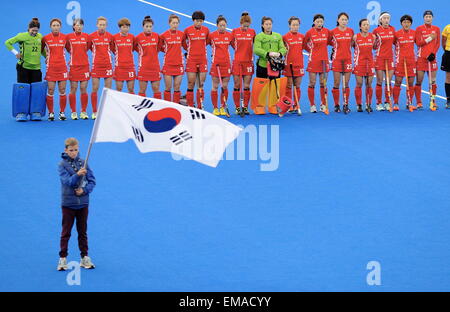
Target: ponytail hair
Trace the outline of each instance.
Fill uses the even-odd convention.
[[[169,25],[173,19],[177,19],[178,21],[179,22],[180,22],[180,18],[176,15],[175,14],[171,14],[169,17]]]
[[[142,26],[143,25],[144,27],[146,23],[152,23],[150,24],[154,25],[154,22],[152,18],[150,17],[152,16],[145,16],[143,20]]]
[[[265,22],[266,21],[270,20],[273,24],[273,21],[271,17],[263,16],[262,19],[261,24],[262,26]],[[264,32],[264,27],[261,27],[263,32]]]
[[[343,12],[338,15],[337,23],[337,26],[339,26],[339,21],[338,20],[339,20],[341,16],[346,16],[349,21],[349,15],[347,13]]]
[[[388,16],[390,17],[390,14],[386,11],[385,11],[381,13],[379,17],[379,26],[383,25],[382,24],[381,20],[383,16],[387,15]]]
[[[52,22],[57,22],[61,25],[59,26],[62,26],[62,21],[58,18],[53,18],[50,22],[50,26],[54,23]]]
[[[248,12],[243,12],[240,19],[240,24],[242,25],[244,23],[250,23],[250,25],[252,21],[250,16]]]
[[[73,31],[75,31],[75,26],[78,22],[79,24],[84,26],[84,20],[80,18],[77,18],[73,20]]]
[[[28,26],[28,29],[35,28],[41,29],[40,28],[40,24],[39,19],[35,17],[36,18],[33,18],[30,22]]]
[[[314,24],[315,20],[316,20],[320,18],[324,20],[325,20],[324,16],[321,14],[316,14],[315,16],[314,14],[312,27],[313,27],[316,25]]]
[[[300,25],[300,18],[295,16],[291,16],[293,17],[290,17],[288,21],[288,25],[290,26],[293,21],[298,21]]]
[[[362,19],[359,21],[359,27],[361,28],[363,22],[365,21],[369,22],[370,21],[366,18]]]
[[[225,21],[226,24],[227,22],[226,18],[222,15],[219,15],[216,21],[216,25],[218,25],[221,21]]]

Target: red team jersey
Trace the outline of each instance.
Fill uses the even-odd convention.
[[[331,41],[331,34],[329,30],[325,28],[319,30],[315,28],[311,28],[305,35],[304,42],[304,49],[309,52],[308,63],[308,67],[307,71],[309,72],[322,73],[324,70],[323,65],[324,61],[326,66],[326,71],[329,71],[328,55],[328,51],[327,47]]]
[[[206,49],[209,32],[208,28],[204,26],[197,28],[193,25],[185,29],[184,33],[185,35],[183,43],[183,46],[187,52],[187,57],[186,72],[197,72],[199,68],[201,72],[207,72],[207,51]]]
[[[286,65],[284,75],[290,77],[294,76],[296,77],[300,77],[304,76],[304,72],[303,49],[305,35],[298,33],[289,32],[283,36],[283,40],[287,50],[286,59]],[[292,64],[293,69],[294,73],[291,72],[290,64]]]
[[[416,36],[414,30],[410,29],[407,31],[401,29],[395,33],[395,38],[394,42],[395,46],[395,61],[396,67],[395,74],[404,77],[405,75],[404,62],[406,58],[407,69],[409,77],[416,75],[416,67],[415,44],[415,40]]]
[[[112,58],[111,54],[113,50],[113,36],[108,31],[102,34],[97,31],[90,34],[91,47],[92,55],[92,78],[108,78],[112,77]]]
[[[217,66],[219,66],[221,75],[223,77],[229,77],[231,74],[231,59],[229,51],[233,38],[230,32],[226,31],[222,33],[218,31],[214,31],[208,35],[208,42],[212,48],[212,60],[211,75],[218,78]]]
[[[86,81],[90,79],[89,60],[87,52],[90,48],[91,43],[90,42],[88,33],[74,33],[76,32],[66,35],[66,49],[70,55],[69,65],[70,65],[69,79],[72,81]]]
[[[134,58],[133,54],[134,48],[134,37],[131,33],[124,36],[120,33],[113,36],[114,40],[115,67],[114,78],[119,81],[127,81],[134,80],[135,78]]]
[[[254,71],[254,56],[253,51],[254,39],[256,35],[256,31],[250,28],[244,30],[240,27],[232,30],[232,46],[235,51],[232,69],[233,75],[253,75]]]
[[[138,53],[138,80],[147,81],[159,81],[161,77],[160,76],[160,66],[158,57],[158,53],[161,48],[161,44],[160,39],[158,34],[154,32],[148,35],[144,33],[139,34],[135,39],[135,49]]]
[[[51,33],[42,38],[42,49],[45,49],[46,55],[46,66],[47,70],[45,80],[52,81],[63,81],[68,80],[67,68],[65,55],[66,35],[61,33],[55,36]]]
[[[358,33],[355,38],[354,45],[354,74],[358,76],[364,76],[373,75],[374,73],[373,49],[375,42],[374,35],[370,33],[365,37],[360,33]]]
[[[424,24],[416,28],[416,44],[418,45],[417,58],[417,71],[428,71],[428,62],[426,58],[433,52],[436,56],[440,46],[440,28],[436,26],[432,25],[428,25]],[[431,71],[438,71],[437,62],[436,58],[431,64]],[[435,39],[428,43],[427,44],[425,40],[432,34],[436,34],[436,39]]]
[[[394,70],[393,55],[393,48],[395,32],[395,28],[391,26],[385,27],[379,26],[372,32],[376,36],[376,40],[374,48],[376,51],[376,70],[385,70],[385,62],[387,59],[388,63],[389,70]]]
[[[70,54],[69,66],[89,66],[89,61],[87,52],[90,48],[90,44],[89,35],[85,33],[71,33],[66,36],[66,49]]]
[[[114,44],[115,64],[116,67],[127,68],[134,68],[134,60],[133,56],[134,44],[134,36],[131,34],[124,36],[120,33],[113,36],[114,40]]]
[[[184,67],[182,45],[185,39],[185,36],[183,32],[178,30],[174,31],[168,30],[160,35],[161,43],[160,50],[165,53],[164,57],[162,73],[166,75],[176,76],[184,74]]]
[[[331,43],[333,48],[331,57],[332,63],[333,71],[340,72],[352,72],[352,58],[351,49],[352,39],[354,35],[354,32],[350,27],[345,30],[341,30],[337,27],[331,31]]]

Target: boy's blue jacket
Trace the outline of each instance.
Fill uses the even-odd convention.
[[[78,156],[74,159],[71,159],[66,153],[62,153],[61,157],[62,159],[59,164],[58,168],[61,184],[62,206],[73,209],[80,209],[89,205],[89,195],[93,190],[96,184],[96,180],[92,171],[87,165],[87,173],[85,177],[78,176],[76,172],[84,166],[84,160]],[[75,189],[80,187],[83,189],[84,193],[80,196],[76,196]]]

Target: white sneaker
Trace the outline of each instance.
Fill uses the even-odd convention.
[[[72,112],[71,115],[71,119],[74,120],[78,120],[78,117],[77,112]]]
[[[80,266],[81,267],[88,269],[94,269],[95,267],[93,263],[91,261],[90,257],[86,256],[85,256],[81,259]]]
[[[320,110],[321,112],[325,112],[326,110],[326,105],[322,104],[320,106]]]
[[[379,111],[384,111],[385,109],[383,105],[384,104],[377,104],[376,106],[376,110]]]
[[[64,121],[66,120],[66,117],[64,112],[60,112],[59,115],[59,120]]]
[[[311,107],[310,105],[310,112],[313,113],[317,113],[317,110],[316,105],[312,105]]]
[[[389,103],[385,103],[384,106],[385,110],[390,110],[390,104]]]
[[[49,121],[54,121],[55,120],[55,116],[54,113],[49,113],[48,118]]]
[[[86,112],[81,112],[80,115],[80,119],[84,120],[88,120],[89,118]]]
[[[97,113],[92,113],[91,119],[94,120],[97,118]]]
[[[66,258],[60,258],[58,263],[57,270],[60,271],[66,271],[68,269],[67,260]]]

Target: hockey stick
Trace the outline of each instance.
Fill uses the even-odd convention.
[[[227,101],[224,90],[222,79],[220,69],[220,67],[217,63],[216,68],[216,69],[218,73],[220,86],[221,88],[221,92],[223,96],[224,106],[225,111],[227,119],[228,118],[230,118],[230,116],[226,101]]]
[[[347,102],[346,90],[345,69],[345,63],[343,59],[341,63],[342,65],[342,86],[343,92],[344,106],[349,104]],[[347,114],[348,112],[348,110],[344,109],[344,114]],[[349,107],[347,106],[346,106],[347,108]]]
[[[292,63],[290,63],[290,68],[292,75],[292,81],[294,96],[295,101],[297,104],[297,112],[300,117],[302,114],[300,106],[300,101],[299,103],[298,95],[296,91],[295,80],[294,72]]]
[[[197,67],[196,78],[198,90],[199,93],[200,107],[197,108],[203,110],[203,98],[202,100],[203,88],[201,87],[200,74],[200,67],[198,64]]]
[[[326,61],[322,61],[323,67],[323,75],[324,93],[324,98],[325,104],[324,102],[325,108],[324,114],[329,115],[328,103],[327,92],[327,79],[326,75],[327,75]]]
[[[386,74],[386,85],[388,96],[388,102],[390,107],[389,108],[389,112],[393,113],[393,106],[391,100],[391,91],[390,89],[391,83],[389,75],[388,60],[385,60]]]
[[[240,88],[240,117],[243,118],[245,117],[244,106],[244,78],[242,70],[242,64],[239,64],[240,80],[241,83]]]
[[[432,111],[436,111],[437,107],[436,106],[435,99],[435,95],[433,94],[432,85],[432,78],[431,63],[432,62],[428,61],[428,72],[429,78],[428,76],[429,84],[430,104],[430,110]]]
[[[410,112],[413,112],[414,108],[412,105],[412,100],[410,96],[409,78],[407,68],[406,57],[404,60],[404,66],[406,82],[406,90],[407,96],[408,108]]]
[[[368,63],[369,63],[367,59],[366,61],[366,74],[365,78],[366,82],[366,110],[370,115],[370,111],[369,106],[372,104],[368,102],[370,97],[369,95],[369,91],[368,93],[367,90],[369,87],[369,78],[370,72]]]

